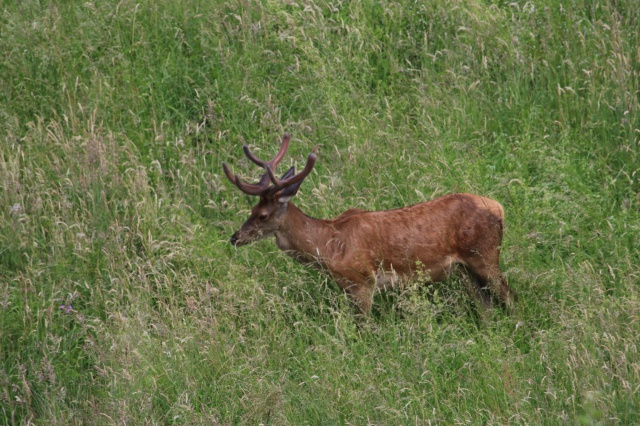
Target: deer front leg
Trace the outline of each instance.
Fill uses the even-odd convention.
[[[371,309],[373,294],[373,287],[366,285],[355,285],[348,288],[347,291],[358,307],[361,313],[366,316],[369,315]]]
[[[336,276],[336,281],[339,287],[349,295],[363,315],[369,315],[371,308],[373,296],[373,284],[359,274],[353,274]]]

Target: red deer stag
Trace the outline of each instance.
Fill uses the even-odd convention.
[[[292,166],[279,180],[275,175],[275,170],[287,151],[291,135],[285,134],[279,151],[271,161],[259,160],[246,145],[242,147],[248,159],[266,170],[259,181],[253,184],[244,182],[223,163],[223,169],[228,179],[244,193],[259,197],[258,203],[252,208],[251,215],[229,241],[235,246],[241,246],[275,234],[277,246],[298,261],[316,266],[330,274],[341,288],[352,297],[363,313],[369,313],[375,287],[382,289],[392,288],[399,280],[427,274],[431,281],[441,281],[448,275],[454,264],[461,264],[475,283],[473,293],[485,307],[490,305],[491,297],[487,290],[491,291],[504,307],[510,308],[516,300],[516,292],[509,287],[499,268],[500,247],[503,234],[504,208],[495,200],[475,195],[461,193],[446,195],[430,201],[389,211],[367,211],[351,208],[333,220],[314,219],[305,214],[290,201],[314,166],[317,157],[311,152],[303,170],[297,174]]]

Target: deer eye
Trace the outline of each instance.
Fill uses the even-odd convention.
[[[258,220],[263,221],[264,221],[268,218],[268,214],[264,213],[262,213],[258,216]]]

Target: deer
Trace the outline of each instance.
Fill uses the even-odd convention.
[[[518,294],[509,286],[500,269],[499,262],[504,226],[504,209],[499,202],[482,196],[465,193],[454,193],[409,206],[391,210],[373,211],[351,208],[333,219],[318,219],[308,216],[291,202],[305,179],[313,170],[317,157],[313,152],[308,155],[304,168],[296,175],[294,167],[289,168],[280,178],[276,178],[276,167],[285,156],[291,140],[291,135],[285,132],[278,153],[269,161],[261,160],[253,154],[247,145],[242,146],[246,158],[265,170],[257,183],[243,182],[223,161],[222,166],[227,179],[245,194],[258,197],[258,202],[251,210],[250,216],[230,239],[232,246],[239,247],[274,235],[278,248],[297,261],[321,269],[334,279],[338,286],[351,297],[362,314],[366,316],[370,313],[375,290],[393,289],[403,281],[426,276],[430,282],[440,282],[450,275],[455,265],[461,265],[471,279],[472,293],[482,310],[494,306],[495,298],[506,310],[512,310]]]

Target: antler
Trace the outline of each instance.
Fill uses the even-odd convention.
[[[249,195],[271,197],[276,193],[282,189],[297,183],[301,181],[308,176],[314,166],[317,157],[313,153],[308,156],[307,162],[303,170],[298,174],[291,176],[293,173],[293,167],[279,180],[275,175],[275,168],[283,158],[287,151],[291,138],[290,134],[286,133],[283,136],[281,146],[279,151],[273,159],[269,161],[265,161],[258,158],[251,152],[247,145],[243,145],[243,150],[248,159],[256,164],[266,169],[266,171],[261,177],[258,183],[253,184],[242,182],[237,174],[233,175],[224,161],[222,165],[225,173],[230,182],[237,186],[240,190]],[[270,185],[270,180],[274,184]]]
[[[288,149],[291,137],[289,133],[285,133],[283,136],[281,146],[279,151],[274,158],[270,161],[264,161],[257,158],[249,149],[247,145],[243,145],[243,150],[245,154],[251,161],[260,166],[266,169],[270,166],[273,170],[278,165],[286,153]]]
[[[274,189],[278,190],[292,185],[301,181],[307,177],[312,170],[314,166],[317,159],[316,155],[312,153],[308,156],[306,164],[303,170],[299,173],[295,175],[285,179],[280,180],[275,176],[274,171],[268,164],[266,168],[269,176],[274,185]]]
[[[257,184],[251,184],[242,182],[237,174],[233,175],[224,162],[222,164],[225,173],[230,182],[237,186],[239,189],[249,195],[259,196],[265,193],[269,188],[269,178],[267,173],[263,174],[260,180]]]

